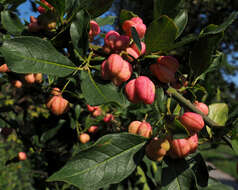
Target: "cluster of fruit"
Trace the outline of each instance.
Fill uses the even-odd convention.
[[[16,79],[12,80],[12,85],[17,88],[21,88],[23,84],[23,82],[30,84],[37,83],[41,83],[42,81],[42,75],[41,73],[37,73],[33,74],[34,73],[28,73],[30,74],[26,74],[22,77],[23,76],[19,75],[16,77],[20,79],[14,80]],[[12,73],[9,69],[7,65],[8,64],[2,64],[0,67],[0,73]]]
[[[49,9],[43,8],[45,7],[39,6],[37,9],[40,14],[36,19],[34,16],[30,16],[30,22],[28,26],[28,31],[32,33],[37,33],[41,31],[48,31],[52,30],[56,28],[56,17],[54,14],[54,10],[53,6],[48,3],[47,1],[43,0],[41,0],[41,4],[42,3]]]
[[[51,10],[55,9],[53,7],[53,6],[46,1],[45,0],[41,0],[41,4],[42,3],[46,6]],[[39,6],[37,9],[39,13],[43,14],[46,13],[46,9],[42,6]]]
[[[198,146],[198,137],[197,133],[202,130],[205,124],[201,115],[191,112],[186,112],[181,116],[179,117],[179,121],[182,123],[189,133],[189,137],[182,139],[173,139],[173,136],[169,135],[169,134],[165,137],[161,138],[155,137],[150,141],[146,147],[146,155],[152,160],[157,161],[161,161],[166,154],[172,158],[176,159],[177,158],[181,158],[185,157],[190,154],[195,152]],[[148,122],[144,121],[140,122],[141,121],[134,121],[129,124],[128,130],[129,133],[138,135],[142,136],[146,138],[151,138],[153,130],[151,126]],[[206,104],[198,101],[194,102],[194,106],[206,115],[208,114],[209,110]]]
[[[103,115],[103,122],[109,124],[115,120],[113,119],[115,119],[113,114],[109,113],[104,113],[101,108],[100,106],[93,106],[87,105],[87,108],[89,112],[90,112],[93,117],[97,117]],[[88,133],[92,134],[92,135],[97,133],[99,130],[99,126],[93,125],[89,127],[87,131],[89,133],[83,132],[80,134],[79,134],[78,138],[80,142],[84,144],[88,142],[89,140],[90,142],[90,135]]]
[[[104,80],[110,80],[117,86],[119,86],[126,82],[132,77],[133,71],[133,61],[145,53],[146,48],[145,44],[141,41],[141,52],[132,39],[132,27],[135,29],[140,39],[143,39],[146,31],[146,27],[138,16],[123,22],[122,28],[126,35],[121,35],[115,31],[110,31],[105,35],[103,49],[105,53],[110,54],[108,58],[101,64],[101,75]],[[149,143],[146,148],[146,153],[149,158],[153,160],[160,161],[167,154],[173,158],[179,158],[184,157],[191,153],[195,152],[198,145],[198,138],[197,134],[204,126],[203,118],[198,114],[190,112],[186,112],[181,116],[179,118],[180,122],[184,125],[189,133],[189,137],[185,139],[173,139],[173,136],[169,135],[165,138],[159,139],[158,137],[154,137]],[[155,97],[155,86],[151,79],[147,76],[138,76],[138,77],[130,80],[125,86],[125,93],[129,101],[133,103],[153,104]],[[161,56],[157,59],[157,63],[151,64],[149,68],[152,76],[156,77],[161,83],[169,83],[175,87],[181,87],[177,81],[176,74],[179,68],[179,63],[176,58],[169,56]],[[153,129],[149,123],[144,120],[142,121],[135,121],[131,122],[128,128],[129,133],[140,135],[146,138],[151,138]],[[196,102],[195,106],[206,114],[208,114],[208,108],[205,104]]]
[[[145,54],[146,50],[146,46],[143,41],[146,31],[146,26],[141,18],[137,17],[134,17],[129,20],[124,21],[122,25],[123,35],[113,30],[108,32],[105,36],[104,40],[104,44],[102,48],[107,57],[101,64],[101,76],[103,80],[110,80],[114,85],[119,86],[128,81],[129,81],[125,86],[125,94],[129,101],[135,104],[138,103],[153,104],[155,97],[155,91],[156,87],[152,80],[158,79],[161,83],[169,83],[176,88],[180,88],[181,84],[177,79],[176,74],[179,68],[179,63],[176,58],[169,56],[161,56],[158,58],[156,63],[150,64],[149,69],[152,75],[146,76],[142,75],[137,77],[133,77],[133,69],[138,62],[136,60]],[[173,158],[181,158],[196,151],[198,144],[198,137],[197,133],[204,127],[204,122],[201,115],[191,112],[186,112],[178,118],[181,123],[186,129],[190,136],[184,139],[173,139],[173,138],[168,129],[166,137],[161,138],[153,137],[153,129],[149,123],[144,120],[131,122],[128,128],[128,133],[139,135],[148,138],[152,138],[146,147],[146,153],[149,158],[156,161],[161,161],[166,154]],[[38,11],[42,14],[37,18],[31,17],[31,22],[28,27],[30,32],[38,32],[43,29],[48,30],[55,28],[56,24],[55,19],[53,23],[50,19],[42,25],[40,19],[49,12],[53,12],[54,8],[50,4],[43,0],[40,1],[48,7],[46,11],[44,7],[38,7]],[[69,108],[69,102],[63,98],[60,89],[54,88],[51,93],[51,96],[47,103],[47,107],[56,115],[60,115],[66,112]],[[107,123],[113,121],[115,117],[110,113],[104,113],[99,106],[93,106],[87,105],[87,109],[94,118],[104,114],[103,122]],[[98,126],[93,125],[88,129],[88,133],[85,132],[80,133],[79,137],[80,143],[86,143],[91,140],[89,133],[93,134],[100,130]],[[97,36],[100,32],[100,28],[96,21],[91,20],[90,22],[89,41],[93,41],[95,36]],[[208,114],[208,108],[204,103],[195,102],[194,105],[206,115]],[[141,41],[140,44],[140,48],[133,40],[132,30],[136,30],[138,36]],[[39,81],[36,74],[26,75],[25,79],[29,78],[29,81]],[[5,65],[2,65],[2,70],[8,71]],[[182,85],[186,86],[185,78]],[[156,79],[151,79],[153,75]]]
[[[120,86],[124,82],[128,81],[130,79],[133,72],[131,62],[138,58],[145,53],[146,49],[145,43],[141,42],[141,51],[134,42],[132,44],[131,41],[132,36],[131,31],[132,27],[136,29],[137,32],[140,39],[144,37],[146,31],[146,27],[143,23],[142,19],[138,17],[134,17],[133,19],[127,20],[123,23],[122,28],[126,35],[121,35],[115,31],[109,31],[106,35],[104,39],[104,44],[103,49],[106,54],[110,54],[108,58],[102,63],[101,68],[101,75],[104,80],[111,80],[116,86]]]
[[[143,23],[142,19],[138,17],[134,17],[129,20],[124,21],[122,28],[126,35],[121,35],[115,31],[109,31],[106,35],[104,39],[104,44],[103,49],[106,54],[109,54],[108,58],[101,64],[101,75],[104,80],[111,80],[114,85],[119,86],[128,81],[132,77],[133,71],[133,61],[134,61],[144,54],[146,50],[146,46],[144,42],[141,42],[141,49],[139,50],[136,43],[133,42],[132,37],[132,28],[135,29],[140,39],[143,39],[146,32],[146,27]],[[155,86],[149,77],[145,76],[140,76],[129,81],[125,86],[125,93],[129,101],[133,103],[137,103],[142,102],[146,104],[151,104],[154,102],[155,92]],[[178,86],[178,82],[174,74],[178,71],[179,66],[179,62],[175,58],[171,56],[161,56],[157,59],[157,63],[151,64],[150,67],[151,74],[157,78],[160,82],[165,83],[170,83],[174,86]]]
[[[55,28],[56,26],[56,22],[49,18],[49,15],[45,16],[43,15],[47,12],[44,7],[40,6],[39,5],[38,10],[42,15],[41,15],[37,18],[30,16],[30,22],[28,26],[28,31],[31,32],[38,32],[42,30],[50,30]],[[29,84],[37,83],[41,83],[42,81],[42,74],[40,73],[32,74],[34,73],[31,73],[24,75],[25,76],[21,79],[12,81],[12,85],[17,88],[21,88],[23,84],[23,82],[25,82]],[[0,73],[7,73],[11,72],[7,65],[8,64],[3,64],[1,65],[0,66]],[[47,2],[45,0],[41,0],[42,3],[49,8],[49,10],[53,11],[53,7]]]

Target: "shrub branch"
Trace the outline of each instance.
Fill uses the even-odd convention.
[[[167,93],[171,96],[177,101],[184,107],[192,111],[193,112],[200,114],[203,118],[205,123],[210,127],[214,128],[218,127],[222,127],[222,126],[218,124],[204,114],[193,105],[189,100],[185,98],[179,93],[178,93],[176,89],[170,87],[167,91]]]

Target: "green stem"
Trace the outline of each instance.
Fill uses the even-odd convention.
[[[170,87],[167,91],[168,94],[170,95],[184,107],[192,111],[193,112],[200,114],[203,118],[206,124],[211,127],[214,128],[219,127],[223,127],[212,120],[195,107],[190,101],[185,98],[180,94],[178,93],[176,89]]]
[[[168,98],[166,106],[167,106],[168,114],[171,115],[170,107],[171,103],[171,98]]]
[[[70,80],[68,80],[66,84],[64,86],[61,92],[63,94],[64,91],[70,82]]]
[[[79,136],[80,135],[82,130],[79,123],[77,123],[76,126],[77,135]]]
[[[74,51],[76,55],[77,56],[81,59],[80,60],[85,62],[86,61],[79,53],[75,48]]]
[[[155,126],[157,126],[160,122],[160,121],[164,119],[165,116],[163,114],[160,119],[156,122]]]
[[[64,86],[61,92],[63,95],[63,93],[67,87],[71,80],[68,80],[66,84]],[[77,70],[76,69],[72,75],[73,76],[79,71]],[[79,70],[81,70],[80,68]]]
[[[146,121],[148,117],[148,114],[146,112],[144,119],[144,121]]]
[[[87,59],[87,66],[90,67],[90,63],[93,53],[94,52],[90,52],[90,53]]]

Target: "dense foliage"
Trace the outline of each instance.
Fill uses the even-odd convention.
[[[221,97],[221,86],[215,86],[209,77],[226,64],[225,54],[220,47],[225,32],[236,19],[238,12],[232,12],[218,25],[211,23],[199,26],[199,31],[191,33],[192,29],[189,19],[194,12],[189,12],[188,2],[181,0],[154,0],[152,5],[153,14],[142,20],[140,13],[122,9],[118,18],[112,16],[100,17],[112,6],[113,0],[67,0],[63,1],[45,0],[32,2],[39,14],[38,18],[30,16],[30,23],[22,23],[16,13],[16,9],[23,1],[4,1],[0,2],[1,11],[0,84],[0,119],[2,136],[0,140],[2,151],[11,150],[1,161],[6,168],[18,167],[25,175],[19,174],[24,186],[18,183],[13,188],[3,183],[1,188],[16,189],[130,189],[231,189],[209,177],[209,170],[198,146],[207,145],[214,148],[221,143],[225,143],[238,153],[237,120],[238,112],[233,101],[226,102],[222,100],[231,100],[231,96]],[[102,26],[114,24],[118,19],[118,31],[101,32]],[[105,40],[103,44],[94,42],[99,39]],[[11,153],[12,149],[19,154]],[[3,173],[2,179],[8,174]]]

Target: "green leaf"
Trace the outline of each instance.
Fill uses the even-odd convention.
[[[168,158],[164,161],[166,161],[166,166],[161,166],[163,167],[162,174],[162,186],[161,190],[169,190],[167,189],[176,190],[189,190],[193,189],[194,185],[194,177],[193,172],[189,167],[189,166],[185,160],[183,159],[177,159],[175,160]],[[163,165],[165,165],[164,162]]]
[[[65,2],[67,1],[63,0],[59,1],[51,0],[47,0],[47,2],[51,4],[54,8],[56,13],[58,13],[58,15],[63,16],[64,16],[65,12]]]
[[[189,60],[190,65],[192,69],[192,74],[194,78],[195,78],[200,75],[207,69],[208,69],[212,61],[212,57],[218,45],[222,39],[224,35],[224,34],[222,31],[221,33],[215,34],[210,34],[199,38],[198,42],[196,42],[196,43],[192,49],[192,51]],[[218,27],[214,25],[210,25],[203,31],[208,31],[213,30]]]
[[[181,2],[181,0],[154,0],[154,18],[157,18],[161,16],[162,15],[166,15],[170,17],[174,17],[175,16],[177,12],[176,10],[178,9],[179,5]]]
[[[70,33],[73,44],[75,49],[77,49],[80,55],[85,55],[89,47],[88,38],[88,33],[89,27],[90,17],[86,11],[82,10],[78,12],[74,18],[72,23],[70,27]]]
[[[133,40],[138,48],[139,50],[140,52],[142,47],[141,46],[141,42],[138,34],[135,28],[133,27],[131,27],[131,32],[133,39]]]
[[[201,34],[202,36],[210,34],[217,34],[223,32],[227,29],[228,26],[232,24],[235,19],[236,21],[236,19],[238,15],[238,11],[231,13],[229,17],[220,25],[218,27],[211,29],[213,30],[205,31]]]
[[[101,15],[110,9],[114,0],[88,0],[89,4],[88,3],[87,10],[89,11],[90,15],[94,16],[92,17],[97,17]]]
[[[204,188],[201,187],[197,189],[200,190],[234,190],[232,187],[227,185],[223,184],[220,182],[214,179],[210,178],[209,177],[208,186]]]
[[[38,37],[22,36],[23,37],[18,37],[4,41],[3,45],[0,50],[7,64],[11,71],[18,73],[41,73],[63,77],[68,75],[72,73],[76,68],[74,64],[66,57],[64,56],[55,49],[50,42],[42,39]]]
[[[179,104],[176,104],[176,106],[173,111],[173,115],[180,115],[180,112],[182,108],[181,107]]]
[[[40,1],[36,1],[37,4],[42,7],[45,8],[46,12],[51,9],[44,3]],[[53,5],[51,1],[51,0],[46,1],[53,6],[55,6],[55,2]]]
[[[73,12],[78,12],[79,10],[84,8],[88,6],[88,3],[90,3],[90,0],[65,0],[65,11],[70,12],[75,11]]]
[[[222,39],[223,38],[225,29],[235,20],[238,14],[238,12],[233,12],[225,22],[219,26],[214,25],[210,25],[204,29],[201,32],[199,41],[196,43],[192,51],[192,53],[190,59],[190,64],[194,72],[193,74],[195,77],[200,75],[209,67],[212,60],[212,56],[219,43]]]
[[[82,110],[81,109],[80,105],[76,105],[75,108],[75,119],[78,120],[79,120],[79,117]]]
[[[15,35],[20,35],[24,29],[24,25],[21,22],[17,15],[14,14],[7,11],[2,11],[1,14],[1,22],[5,30],[6,29],[10,34]]]
[[[129,20],[134,17],[138,17],[139,16],[135,14],[131,11],[127,11],[129,10],[122,9],[120,13],[120,20],[119,18],[120,22],[121,25],[124,21]]]
[[[136,174],[139,178],[137,182],[136,181],[136,186],[140,186],[140,190],[150,190],[150,188],[147,182],[147,179],[145,174],[141,167],[137,166],[137,170]]]
[[[235,139],[231,140],[232,147],[234,151],[236,154],[237,156],[238,154],[238,139]]]
[[[190,34],[184,37],[179,41],[173,44],[173,46],[169,49],[172,50],[170,49],[175,49],[186,45],[191,43],[199,39],[199,38],[198,36],[193,34]]]
[[[81,89],[86,100],[87,104],[91,105],[95,105],[104,104],[109,102],[113,102],[117,104],[122,106],[126,104],[127,101],[126,100],[124,95],[120,92],[119,92],[117,87],[111,83],[109,84],[103,84],[100,80],[94,79],[93,80],[92,75],[85,71],[82,71],[80,75],[81,83]]]
[[[191,169],[192,167],[192,170],[195,176],[196,180],[196,184],[201,187],[206,187],[208,184],[209,175],[205,160],[203,158],[201,154],[199,153],[197,154],[191,159],[193,162],[190,166]]]
[[[146,155],[143,159],[143,164],[145,164],[144,168],[143,168],[146,173],[146,177],[150,179],[154,186],[159,186],[157,185],[161,184],[162,168],[162,164],[159,163],[155,161],[150,160]],[[151,183],[150,184],[151,186]]]
[[[98,1],[92,0],[65,0],[65,8],[67,12],[77,12],[80,10],[84,9],[88,11],[93,18],[97,17],[101,15],[105,12],[112,6],[113,0],[96,0]]]
[[[173,121],[169,123],[168,121],[166,126],[173,135],[173,139],[181,139],[189,137],[189,133],[185,126],[184,127],[178,119],[174,119]]]
[[[217,103],[209,105],[209,112],[208,117],[212,119],[213,121],[222,126],[224,126],[228,118],[228,105],[224,103]]]
[[[173,21],[173,20],[166,16],[161,16],[161,17],[153,21],[149,26],[146,33],[145,40],[147,50],[147,54],[151,52],[167,50],[168,49],[174,44],[174,40],[175,40],[178,29]]]
[[[40,141],[43,143],[47,142],[49,140],[54,137],[61,128],[62,126],[66,121],[64,120],[60,120],[58,125],[56,127],[49,130],[43,133],[40,138]]]
[[[99,26],[112,25],[113,25],[113,24],[115,21],[116,17],[114,16],[107,16],[105,17],[101,18],[103,17],[98,17],[94,20],[97,22]]]
[[[167,109],[166,107],[167,97],[165,95],[163,88],[158,88],[156,92],[156,104],[158,107],[161,113],[166,113]]]
[[[102,119],[102,115],[100,118],[100,116],[95,118],[90,115],[88,115],[85,120],[84,129],[88,129],[91,127],[89,126],[96,125],[97,126]]]
[[[185,6],[184,0],[154,0],[154,17],[155,19],[158,18],[163,15],[166,15],[173,20],[174,20],[175,25],[178,27],[177,36],[176,34],[176,39],[181,35],[184,30],[186,26],[188,21],[188,17],[187,10],[184,8]]]
[[[207,74],[208,73],[214,71],[218,69],[220,65],[224,64],[225,60],[226,62],[224,54],[222,52],[218,52],[216,56],[213,60],[211,64],[210,65],[207,70],[206,70],[200,75],[196,78],[194,84],[199,80],[204,80]]]
[[[174,23],[175,23],[178,29],[176,37],[176,39],[181,35],[185,28],[187,24],[188,20],[188,15],[187,10],[181,10],[178,14],[174,19]]]
[[[139,156],[141,148],[145,145],[145,139],[141,137],[134,135],[126,133],[122,133],[118,134],[112,134],[104,136],[97,141],[92,147],[84,151],[80,152],[76,160],[72,161],[68,163],[59,171],[55,173],[46,180],[49,181],[63,181],[74,185],[81,189],[98,189],[107,185],[112,184],[118,183],[130,175],[135,169],[137,164],[142,158]]]

